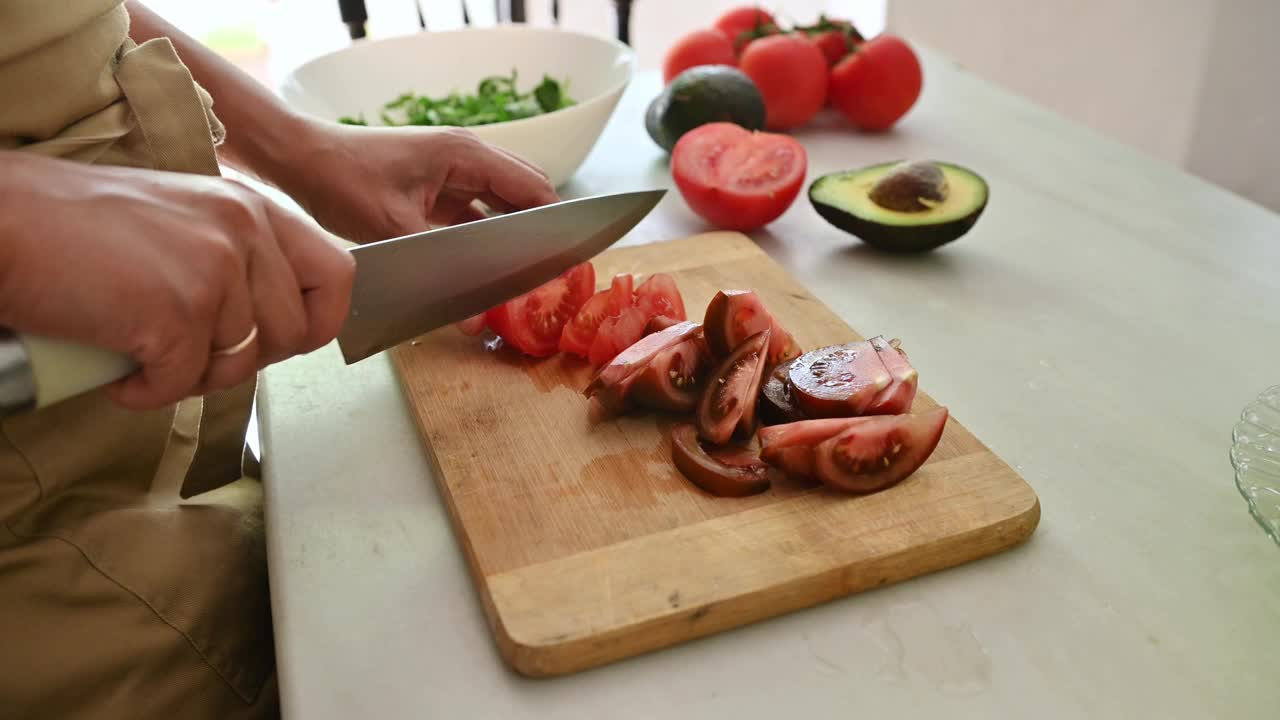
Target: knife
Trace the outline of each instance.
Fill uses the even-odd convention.
[[[345,363],[350,365],[427,332],[467,318],[541,286],[576,265],[589,260],[625,236],[665,196],[666,190],[647,190],[581,198],[353,247],[350,251],[357,262],[349,315],[336,339]],[[132,358],[96,347],[55,338],[19,334],[0,327],[0,417],[32,411],[97,388],[131,374],[139,366]]]

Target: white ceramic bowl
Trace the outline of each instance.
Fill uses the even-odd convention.
[[[371,125],[381,124],[379,113],[385,103],[406,92],[439,96],[454,91],[474,93],[480,80],[491,75],[509,76],[513,68],[518,72],[517,89],[524,93],[540,82],[544,74],[568,83],[567,93],[577,104],[561,110],[523,119],[469,128],[483,139],[522,157],[543,169],[557,187],[565,183],[578,169],[598,139],[635,71],[634,52],[613,38],[551,28],[505,25],[501,26],[420,33],[372,41],[364,41],[307,62],[288,74],[280,88],[286,102],[305,113],[336,122],[339,117],[363,115]]]

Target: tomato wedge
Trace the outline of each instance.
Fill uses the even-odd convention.
[[[606,319],[620,315],[623,309],[633,306],[633,278],[629,275],[617,275],[612,280],[610,288],[595,293],[585,302],[570,322],[565,325],[559,343],[559,349],[585,358],[589,357],[591,348],[600,327]]]
[[[488,311],[485,315],[488,326],[508,344],[527,355],[542,357],[553,355],[557,351],[564,326],[574,317],[593,292],[595,283],[594,267],[589,263],[583,263],[571,269],[555,279],[529,292]]]
[[[606,364],[621,352],[642,338],[647,320],[643,312],[638,307],[628,307],[615,317],[606,318],[601,324],[593,341],[588,356],[591,363],[597,366]]]
[[[817,476],[824,484],[839,490],[855,493],[867,493],[885,489],[901,481],[916,471],[935,450],[941,438],[948,416],[947,408],[939,407],[919,414],[909,415],[887,415],[853,418],[846,429],[817,445],[814,456]]]
[[[823,347],[805,354],[792,364],[789,373],[793,395],[799,407],[810,417],[849,417],[863,414],[874,398],[890,384],[892,379],[872,344],[868,340],[843,345]]]
[[[859,418],[834,418],[828,419],[804,420],[761,428],[757,434],[761,447],[760,456],[763,461],[782,470],[789,476],[801,478],[812,478],[816,476],[816,466],[815,449],[817,445],[849,428]]]
[[[683,322],[661,331],[642,338],[616,355],[609,363],[600,368],[584,390],[584,395],[591,397],[605,388],[623,381],[646,366],[661,351],[688,339],[702,328],[697,322]]]
[[[764,357],[769,341],[769,330],[767,329],[743,342],[719,366],[708,381],[706,390],[701,397],[697,413],[698,435],[708,442],[718,445],[726,444],[737,431],[752,433],[756,422],[755,409],[765,365]]]
[[[697,429],[691,424],[681,424],[672,429],[672,458],[675,465],[688,480],[705,491],[717,496],[740,497],[756,494],[767,490],[770,484],[767,473],[767,466],[750,450],[743,448],[714,448],[710,453],[700,442]]]
[[[636,403],[653,409],[677,412],[691,412],[696,406],[701,394],[709,367],[710,360],[700,339],[694,337],[660,351],[639,374],[629,391]]]
[[[771,366],[793,359],[801,354],[792,335],[781,326],[765,307],[756,292],[748,290],[722,290],[713,297],[706,310],[703,324],[708,345],[717,358],[723,358],[749,337],[767,328],[772,332],[767,362]]]
[[[645,280],[635,291],[635,303],[649,318],[664,316],[674,320],[683,321],[687,319],[684,303],[674,279],[665,273],[656,273]]]
[[[659,332],[679,323],[682,321],[660,315],[650,319],[646,325],[644,333],[647,335]]]

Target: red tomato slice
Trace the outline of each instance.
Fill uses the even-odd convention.
[[[523,353],[537,357],[550,356],[558,350],[563,328],[578,312],[591,295],[595,285],[594,268],[590,263],[583,263],[536,289],[488,311],[485,316],[487,323],[504,341]]]
[[[674,181],[690,209],[709,222],[721,228],[746,232],[760,228],[778,218],[793,204],[802,186],[807,170],[807,156],[803,146],[793,138],[779,134],[748,131],[736,124],[719,122],[703,125],[683,135],[673,149],[671,165]]]
[[[645,280],[635,291],[636,304],[646,315],[647,320],[662,315],[675,320],[683,321],[687,319],[684,303],[674,279],[664,273],[656,273]]]
[[[905,413],[910,410],[916,394],[918,382],[918,374],[905,355],[896,345],[880,336],[869,339],[892,379],[891,383],[874,398],[867,409],[866,414],[896,414]]]
[[[602,323],[607,319],[619,315],[622,310],[633,305],[633,279],[631,275],[620,274],[613,278],[609,289],[597,292],[588,299],[570,322],[565,325],[559,341],[559,350],[572,353],[587,359],[593,342]]]
[[[873,399],[891,384],[892,377],[869,340],[820,348],[803,355],[791,365],[789,375],[793,396],[801,410],[809,417],[818,418],[847,417],[865,414]]]
[[[610,362],[620,353],[639,341],[644,335],[644,329],[648,319],[641,310],[635,307],[628,307],[615,317],[606,318],[601,324],[593,341],[589,353],[589,359],[592,364],[600,366]]]

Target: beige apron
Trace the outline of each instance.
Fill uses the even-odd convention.
[[[126,412],[95,392],[0,424],[0,718],[258,718],[278,715],[260,490],[244,441],[255,383],[153,412]],[[2,0],[0,8],[0,147],[80,161],[217,175],[215,147],[223,132],[207,93],[195,83],[166,38],[136,46],[127,38],[128,16],[119,0],[61,3],[44,0]]]

